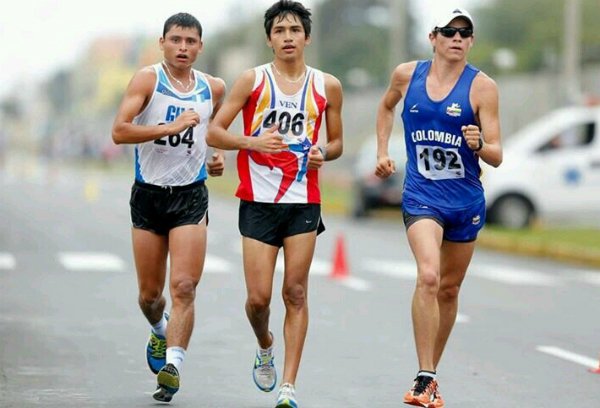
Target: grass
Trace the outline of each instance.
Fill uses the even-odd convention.
[[[482,232],[478,241],[482,245],[490,248],[528,255],[532,255],[551,258],[600,268],[600,229],[582,228],[537,227],[521,230],[512,230],[491,226],[487,226]]]

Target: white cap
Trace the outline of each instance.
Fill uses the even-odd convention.
[[[433,26],[432,31],[436,28],[440,28],[445,27],[451,23],[454,19],[458,18],[462,18],[466,20],[470,23],[472,29],[474,29],[474,21],[469,12],[464,9],[460,8],[456,8],[442,15],[435,21]]]

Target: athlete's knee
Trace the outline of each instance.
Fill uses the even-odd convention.
[[[265,312],[269,309],[270,305],[271,298],[268,294],[254,293],[249,293],[246,303],[247,308],[254,313],[260,313]]]
[[[283,289],[283,300],[285,305],[299,308],[303,306],[306,302],[306,292],[305,288],[302,284],[296,283],[297,284],[286,285]]]
[[[138,297],[138,303],[143,310],[149,309],[156,308],[160,303],[163,298],[162,291],[158,288],[141,288]]]
[[[433,268],[423,268],[418,270],[417,285],[418,287],[432,293],[435,293],[439,290],[440,280],[438,272]]]
[[[190,278],[183,278],[175,281],[171,283],[171,291],[173,299],[176,300],[187,302],[193,301],[195,297],[196,289],[198,282],[197,280]]]
[[[450,302],[455,300],[458,298],[460,290],[460,285],[442,285],[439,290],[438,295],[438,300],[444,302]]]

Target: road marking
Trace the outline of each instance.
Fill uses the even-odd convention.
[[[15,269],[16,265],[16,260],[14,256],[12,254],[0,252],[0,269],[4,269],[6,270],[11,269]]]
[[[345,277],[332,279],[338,282],[344,286],[357,291],[366,291],[370,290],[372,286],[371,283],[363,279],[351,276]]]
[[[62,252],[58,254],[59,261],[67,270],[82,271],[100,271],[121,272],[125,270],[125,262],[119,257],[110,253],[98,252]]]
[[[467,275],[471,275],[491,280],[498,282],[512,285],[535,286],[546,286],[550,287],[557,286],[560,281],[559,279],[550,275],[540,272],[532,270],[506,267],[502,267],[479,265],[474,265],[467,273]]]
[[[598,360],[585,356],[574,353],[560,348],[552,346],[537,346],[536,350],[559,358],[568,361],[590,368],[598,368]]]
[[[370,258],[363,261],[362,266],[367,271],[381,274],[397,278],[409,280],[414,280],[416,277],[416,268],[414,262],[400,261],[383,261],[378,259]]]
[[[471,320],[472,319],[468,316],[457,312],[456,323],[469,323]]]
[[[357,291],[365,291],[370,290],[372,286],[371,283],[358,277],[348,276],[349,277],[336,278],[335,281],[337,281],[344,286]],[[309,272],[311,276],[330,276],[333,267],[331,262],[317,258],[313,258],[311,265],[310,272]],[[276,271],[279,273],[283,273],[284,267],[284,263],[283,256],[279,256],[276,263]]]
[[[591,271],[586,271],[580,274],[580,278],[583,282],[597,286],[600,286],[600,272],[598,271],[593,271],[589,270]]]
[[[203,273],[231,273],[233,270],[233,265],[228,261],[220,257],[214,256],[207,253],[205,259]]]

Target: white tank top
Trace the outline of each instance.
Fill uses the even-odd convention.
[[[187,93],[181,93],[171,85],[161,63],[153,65],[157,78],[156,84],[150,101],[143,111],[134,118],[133,123],[139,125],[147,125],[151,126],[173,122],[179,114],[186,110],[191,109],[195,110],[200,115],[200,121],[198,125],[184,130],[178,134],[168,136],[155,140],[137,144],[135,148],[135,174],[136,180],[150,184],[164,186],[179,186],[186,185],[208,178],[205,164],[207,147],[205,139],[209,121],[213,111],[212,94],[209,82],[204,74],[194,69],[195,88]]]

